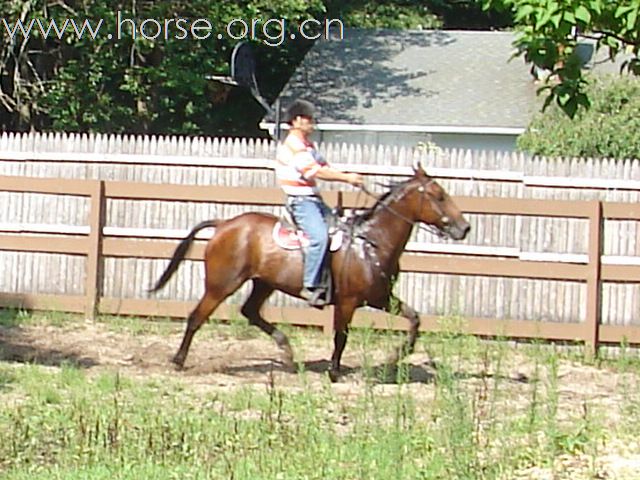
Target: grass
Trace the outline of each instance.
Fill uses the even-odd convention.
[[[3,478],[73,478],[75,473],[88,467],[98,476],[117,473],[116,478],[138,478],[153,473],[154,478],[319,478],[386,478],[397,470],[397,463],[408,452],[397,442],[403,434],[417,435],[420,431],[402,423],[387,424],[386,419],[393,402],[380,404],[382,416],[373,415],[358,408],[344,406],[356,423],[341,436],[330,416],[325,415],[326,406],[335,401],[328,391],[291,394],[278,390],[262,391],[244,388],[223,397],[211,396],[199,399],[169,384],[124,382],[116,375],[92,380],[68,373],[45,373],[24,369],[18,379],[27,400],[15,410],[2,415],[0,432],[5,440],[0,448],[5,469]],[[49,389],[54,389],[61,394],[52,400]],[[414,467],[407,468],[411,475],[416,472]],[[164,469],[156,471],[156,465],[161,465]],[[41,388],[45,382],[50,388]]]
[[[22,309],[14,308],[0,308],[0,327],[10,327],[36,325],[46,325],[58,327],[63,327],[78,321],[80,316],[70,314],[62,312],[54,311],[30,312]]]
[[[168,318],[156,318],[152,319],[133,317],[107,315],[99,317],[99,322],[111,331],[121,333],[126,333],[133,336],[139,336],[152,335],[165,336],[176,333],[182,332],[184,328],[184,323],[173,321]]]
[[[623,374],[621,413],[628,419],[619,430],[612,431],[600,406],[587,402],[570,409],[563,408],[560,365],[578,359],[536,342],[518,349],[519,360],[528,373],[525,379],[514,378],[511,369],[516,354],[507,342],[488,342],[459,333],[455,319],[443,333],[421,336],[418,349],[434,358],[433,379],[426,384],[411,382],[410,366],[401,363],[392,382],[375,357],[401,342],[401,335],[358,328],[350,334],[348,349],[358,353],[362,379],[344,380],[355,385],[351,394],[300,369],[298,388],[283,387],[267,374],[264,382],[230,389],[196,389],[183,380],[169,375],[142,380],[118,371],[84,369],[70,363],[54,368],[31,364],[0,363],[0,477],[7,480],[38,479],[209,479],[213,478],[256,479],[503,479],[517,478],[517,473],[534,467],[544,469],[559,479],[566,470],[558,460],[566,457],[590,459],[593,466],[603,445],[614,435],[633,437],[640,417],[639,363],[628,354],[611,361],[604,367]],[[101,319],[109,328],[135,335],[162,335],[182,331],[185,324],[112,317]],[[253,335],[238,320],[223,327],[208,327],[206,335]],[[60,317],[32,318],[23,313],[11,315],[8,325],[46,323],[59,324]],[[321,335],[290,331],[295,346],[308,336]],[[597,478],[597,472],[587,466],[583,477],[570,478]],[[77,319],[71,318],[63,328],[70,328]]]

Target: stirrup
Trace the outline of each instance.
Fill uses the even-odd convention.
[[[310,306],[317,307],[322,307],[327,305],[326,295],[327,293],[326,289],[321,287],[317,287],[312,290],[304,287],[300,293],[300,296],[307,301]]]

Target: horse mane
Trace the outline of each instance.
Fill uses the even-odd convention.
[[[389,189],[378,198],[373,206],[360,213],[355,214],[353,218],[355,225],[361,225],[372,218],[377,211],[387,205],[397,197],[402,190],[413,178],[413,177],[406,180],[387,183],[386,184],[381,185]]]

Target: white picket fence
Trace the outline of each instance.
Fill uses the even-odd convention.
[[[0,135],[0,175],[116,180],[165,184],[224,185],[248,187],[276,187],[271,167],[275,144],[268,140],[71,134],[4,134]],[[329,161],[343,169],[365,173],[370,190],[384,192],[380,184],[410,174],[412,164],[418,160],[453,196],[459,196],[584,200],[593,199],[621,202],[640,201],[640,160],[545,158],[510,153],[458,150],[427,150],[418,148],[329,144],[319,146]],[[575,323],[584,318],[585,285],[569,282],[444,275],[404,274],[397,287],[398,293],[423,313],[500,318],[542,319]],[[447,242],[416,229],[408,247],[413,250],[446,254],[468,254],[581,263],[586,261],[588,234],[584,220],[517,216],[467,215],[473,227],[470,237],[462,243]],[[110,235],[180,237],[197,222],[208,218],[229,217],[250,209],[279,213],[279,208],[241,205],[171,202],[111,200],[108,206],[107,230]],[[0,192],[0,232],[79,232],[87,228],[87,203],[80,197]],[[72,293],[82,288],[83,261],[80,257],[0,252],[0,292]],[[112,297],[141,298],[166,264],[161,261],[130,259],[108,259],[105,292]],[[606,221],[603,263],[640,264],[639,221]],[[604,323],[636,324],[640,302],[640,284],[607,284],[603,285]],[[202,290],[202,270],[199,262],[189,262],[180,271],[177,280],[161,293],[161,298],[196,299]],[[351,190],[343,184],[326,183],[322,188]],[[275,304],[296,303],[282,295],[274,300]],[[237,302],[244,291],[231,300]]]

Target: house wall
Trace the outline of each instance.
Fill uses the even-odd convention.
[[[355,144],[376,146],[382,145],[412,147],[421,142],[426,142],[430,141],[442,148],[449,149],[465,149],[495,151],[512,152],[516,151],[516,135],[474,134],[429,133],[413,132],[388,132],[366,131],[318,131],[315,138],[322,143],[338,143]]]

